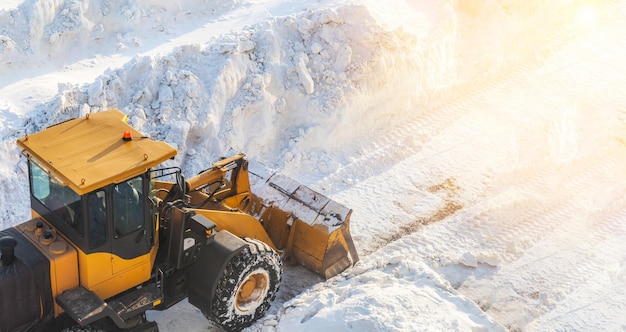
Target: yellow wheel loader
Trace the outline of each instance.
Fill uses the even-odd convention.
[[[179,168],[158,166],[176,155],[177,151],[167,143],[152,140],[129,126],[125,115],[117,110],[108,110],[63,122],[19,139],[17,143],[28,162],[31,207],[33,219],[0,232],[0,331],[111,330],[134,331],[158,331],[157,324],[146,319],[146,310],[164,310],[186,298],[208,318],[228,330],[241,330],[265,314],[280,287],[283,261],[298,263],[327,278],[336,275],[356,262],[358,258],[349,230],[350,209],[280,174],[272,174],[268,169],[237,154],[218,161],[199,174],[185,180]]]

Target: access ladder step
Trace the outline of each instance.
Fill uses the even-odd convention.
[[[107,316],[111,310],[105,302],[94,293],[86,289],[81,286],[70,290],[65,291],[56,298],[56,302],[65,310],[69,316],[82,326],[84,326],[96,321]]]

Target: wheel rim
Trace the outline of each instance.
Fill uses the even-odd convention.
[[[241,284],[237,292],[236,301],[236,306],[240,311],[244,312],[256,309],[260,303],[262,303],[269,286],[269,280],[266,273],[258,272],[248,275],[246,278]]]

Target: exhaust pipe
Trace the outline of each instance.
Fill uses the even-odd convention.
[[[13,237],[9,236],[5,236],[0,239],[0,250],[1,254],[0,259],[0,266],[8,266],[12,264],[15,260],[14,249],[17,244],[17,242]]]

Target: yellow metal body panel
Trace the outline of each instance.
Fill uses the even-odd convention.
[[[79,278],[77,256],[76,250],[64,239],[56,234],[48,241],[44,240],[41,234],[36,231],[36,224],[39,219],[34,219],[14,227],[27,238],[46,256],[50,263],[50,272],[52,297],[55,298],[64,291],[77,287],[79,283]],[[54,313],[55,317],[64,311],[54,302]]]
[[[103,300],[127,290],[148,280],[151,276],[151,271],[159,245],[154,245],[148,254],[128,260],[119,257],[110,253],[97,253],[87,254],[74,246],[70,240],[55,230],[56,239],[68,244],[68,254],[64,254],[63,258],[55,258],[58,264],[55,268],[55,273],[50,273],[58,279],[51,280],[53,287],[58,289],[58,293],[53,293],[53,298],[65,290],[77,287],[79,284],[87,289],[92,291]],[[24,224],[26,229],[35,228],[34,223],[39,220],[46,222],[46,227],[54,228],[32,209],[33,220]],[[60,308],[55,304],[55,315]],[[53,263],[51,260],[51,271]]]
[[[102,187],[111,183],[118,183],[132,177],[140,175],[149,169],[176,155],[177,151],[167,143],[152,140],[131,127],[124,121],[126,116],[118,110],[113,109],[70,120],[50,127],[40,132],[18,139],[16,144],[25,152],[50,171],[52,176],[60,180],[61,184],[69,186],[77,193],[81,195]],[[122,139],[124,131],[129,131],[134,139],[127,141]]]
[[[240,237],[245,237],[259,240],[267,244],[275,250],[277,249],[273,242],[269,237],[262,225],[252,216],[242,212],[236,211],[226,211],[202,209],[194,209],[195,213],[205,216],[216,224],[216,231],[226,230]]]
[[[150,278],[151,266],[150,254],[144,255],[130,260],[126,260],[109,253],[98,253],[86,254],[79,251],[78,255],[78,259],[80,266],[80,284],[87,289],[91,290],[101,298],[106,299],[127,290],[144,282]]]

